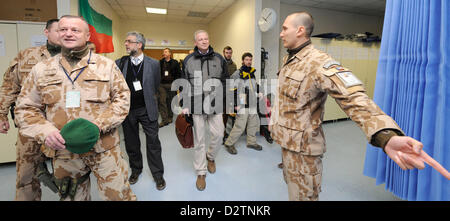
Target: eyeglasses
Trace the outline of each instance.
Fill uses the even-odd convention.
[[[129,40],[125,40],[124,43],[137,43],[139,42],[134,42]]]

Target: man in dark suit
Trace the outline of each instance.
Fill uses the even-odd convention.
[[[164,169],[161,154],[161,144],[158,135],[159,126],[158,123],[158,112],[157,93],[160,82],[160,67],[159,62],[144,55],[143,50],[145,46],[145,39],[142,33],[134,32],[129,32],[125,41],[126,50],[129,55],[115,61],[122,72],[126,80],[131,93],[131,102],[129,114],[122,124],[124,133],[126,150],[128,155],[132,173],[129,179],[130,184],[136,183],[142,171],[143,164],[139,134],[139,123],[142,125],[146,138],[147,161],[158,190],[162,190],[167,186],[163,177]]]

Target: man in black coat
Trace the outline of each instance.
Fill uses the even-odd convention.
[[[128,155],[132,173],[129,179],[130,184],[135,184],[138,180],[138,178],[142,171],[143,164],[139,134],[139,123],[142,125],[146,138],[147,161],[158,190],[162,190],[167,186],[163,177],[164,169],[161,154],[161,144],[158,135],[159,126],[158,123],[158,105],[156,96],[160,81],[160,67],[158,61],[148,57],[143,54],[143,50],[145,46],[145,38],[141,33],[135,32],[129,32],[125,41],[125,45],[127,52],[130,56],[125,56],[115,61],[122,72],[126,80],[131,93],[131,102],[129,114],[122,124],[124,133],[126,150]]]

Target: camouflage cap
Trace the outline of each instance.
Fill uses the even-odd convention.
[[[85,153],[91,150],[94,146],[99,138],[99,130],[97,126],[91,122],[87,120],[82,118],[77,119],[73,120],[68,123],[61,129],[60,133],[64,139],[65,143],[66,149],[73,153],[80,154]]]

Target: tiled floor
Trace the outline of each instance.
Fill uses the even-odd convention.
[[[165,168],[166,189],[162,191],[157,191],[148,167],[146,164],[137,184],[131,186],[139,200],[148,201],[253,201],[283,201],[288,200],[287,188],[282,176],[282,170],[276,167],[281,160],[281,150],[277,144],[268,144],[263,137],[258,136],[258,143],[263,146],[262,152],[246,148],[244,135],[238,142],[236,146],[238,151],[238,155],[230,155],[223,147],[219,152],[216,162],[217,170],[216,174],[208,174],[206,178],[207,185],[205,190],[200,192],[195,187],[196,177],[192,163],[194,151],[181,148],[175,136],[173,123],[171,125],[161,128],[159,134],[163,150],[163,160]],[[362,175],[366,142],[365,137],[360,129],[351,120],[323,124],[327,142],[327,151],[323,157],[324,171],[320,200],[325,201],[383,201],[400,200],[384,190],[384,185],[375,186],[375,180]],[[15,164],[0,164],[0,200],[9,201],[14,199],[15,191]],[[51,201],[59,200],[58,196],[44,186],[42,200]],[[91,174],[92,200],[100,200],[96,185],[95,177]],[[145,137],[141,129],[141,142],[145,144]],[[124,143],[122,139],[121,145],[124,152]],[[144,161],[146,162],[145,151],[143,151]]]

